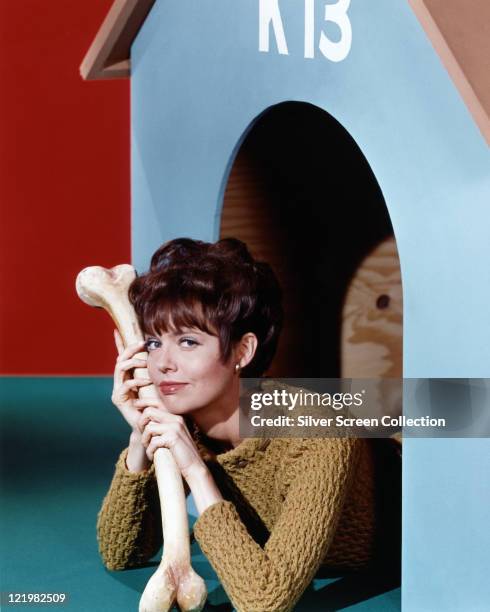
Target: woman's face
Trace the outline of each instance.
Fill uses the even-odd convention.
[[[219,338],[196,328],[185,328],[180,331],[169,331],[157,336],[146,335],[146,345],[148,353],[148,367],[149,375],[166,407],[171,413],[183,415],[217,403],[231,392],[236,381],[235,364],[232,356],[227,364],[222,363]]]

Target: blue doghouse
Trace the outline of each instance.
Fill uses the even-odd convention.
[[[490,140],[490,71],[481,71],[490,52],[484,24],[490,19],[490,4],[481,1],[303,0],[200,0],[116,0],[81,68],[85,78],[117,78],[131,75],[132,203],[133,264],[141,271],[148,267],[150,255],[162,242],[182,235],[212,241],[229,234],[241,238],[275,267],[283,283],[289,321],[272,375],[320,377],[486,378],[490,362],[490,328],[486,307],[490,299],[490,178],[488,144]],[[404,610],[483,610],[490,597],[488,579],[490,442],[486,439],[404,440],[402,601]]]

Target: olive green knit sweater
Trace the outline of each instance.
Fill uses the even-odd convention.
[[[239,612],[279,612],[291,610],[322,564],[336,568],[355,568],[364,566],[373,558],[376,527],[379,522],[375,489],[375,454],[372,443],[381,441],[331,438],[327,439],[246,439],[237,448],[218,455],[207,463],[225,499],[206,509],[194,524],[194,534],[202,550],[217,573],[225,590]],[[152,557],[162,544],[160,509],[153,464],[147,472],[131,473],[126,469],[126,448],[120,455],[111,485],[98,516],[97,529],[100,553],[107,568],[117,570],[137,566]]]

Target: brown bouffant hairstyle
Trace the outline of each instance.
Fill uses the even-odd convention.
[[[246,245],[238,239],[228,238],[211,243],[185,238],[179,238],[163,244],[153,255],[149,272],[135,279],[129,289],[130,300],[134,307],[143,333],[154,334],[190,327],[196,327],[219,338],[222,359],[225,364],[230,357],[232,349],[245,333],[253,332],[258,340],[258,346],[253,359],[243,370],[243,376],[259,377],[267,370],[275,353],[283,319],[282,293],[275,274],[267,263],[254,260]]]

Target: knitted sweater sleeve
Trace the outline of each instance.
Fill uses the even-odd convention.
[[[326,554],[333,537],[339,519],[345,496],[359,456],[358,439],[331,439],[331,444],[315,446],[295,459],[290,470],[283,470],[283,478],[288,481],[282,509],[263,549],[253,540],[242,522],[234,505],[228,501],[221,501],[207,508],[194,525],[194,533],[204,553],[212,564],[233,604],[239,612],[286,612],[291,610],[314,576]]]
[[[150,559],[158,550],[162,544],[162,531],[160,507],[154,467],[154,463],[146,472],[132,473],[126,467],[127,448],[120,455],[116,464],[115,472],[108,492],[104,499],[97,517],[97,537],[100,553],[105,566],[112,570],[119,570],[140,565]]]

